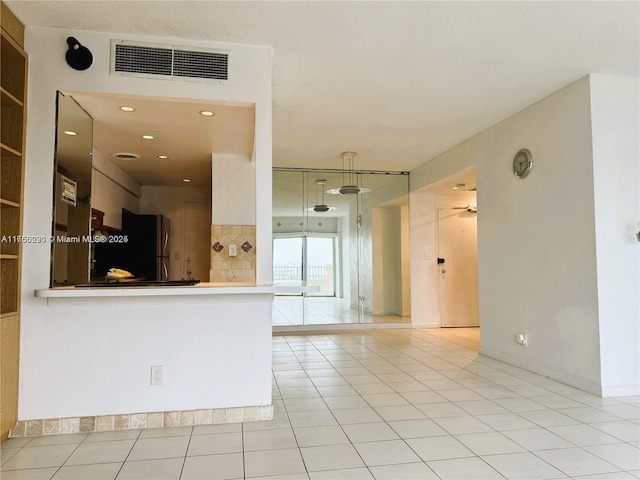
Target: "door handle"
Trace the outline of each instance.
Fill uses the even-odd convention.
[[[443,258],[437,258],[437,264],[439,265],[445,263],[445,259]]]

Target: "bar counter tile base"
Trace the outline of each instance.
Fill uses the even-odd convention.
[[[107,415],[19,421],[10,431],[10,438],[67,434],[99,432],[148,428],[159,428],[175,426],[210,425],[219,424],[273,420],[274,415],[273,404],[257,406],[158,412]]]

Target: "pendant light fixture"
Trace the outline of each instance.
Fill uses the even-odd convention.
[[[316,182],[316,204],[313,208],[313,212],[314,211],[318,213],[323,213],[329,211],[330,207],[324,203],[324,187],[327,181],[323,179],[317,179]],[[322,192],[321,193],[321,201],[322,202],[318,203],[318,191]]]
[[[327,190],[327,193],[332,194],[351,195],[355,195],[362,193],[370,192],[372,190],[358,186],[358,174],[355,169],[355,160],[356,152],[351,151],[341,152],[342,163],[343,167],[342,172],[343,182],[343,186]]]
[[[338,189],[339,193],[345,195],[352,195],[360,193],[360,189],[357,185],[357,175],[355,171],[355,160],[356,152],[348,151],[341,154],[343,166],[343,186]]]

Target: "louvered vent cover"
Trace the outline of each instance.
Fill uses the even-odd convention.
[[[114,40],[112,71],[118,73],[126,75],[135,75],[189,78],[204,80],[227,81],[229,73],[229,54],[224,52],[204,51],[196,51],[178,47],[167,46],[134,45]]]

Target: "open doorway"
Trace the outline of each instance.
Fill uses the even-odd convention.
[[[478,272],[476,175],[474,167],[470,167],[412,193],[412,257],[417,264],[412,265],[412,277],[415,272],[415,283],[412,288],[418,288],[422,293],[412,304],[412,311],[416,312],[416,324],[427,327],[480,327],[478,303]]]
[[[438,305],[440,313],[440,327],[468,327],[479,326],[478,289],[477,212],[475,201],[464,206],[446,206],[438,207],[436,214],[437,222],[436,226],[437,232],[438,256],[437,264],[438,292]]]

